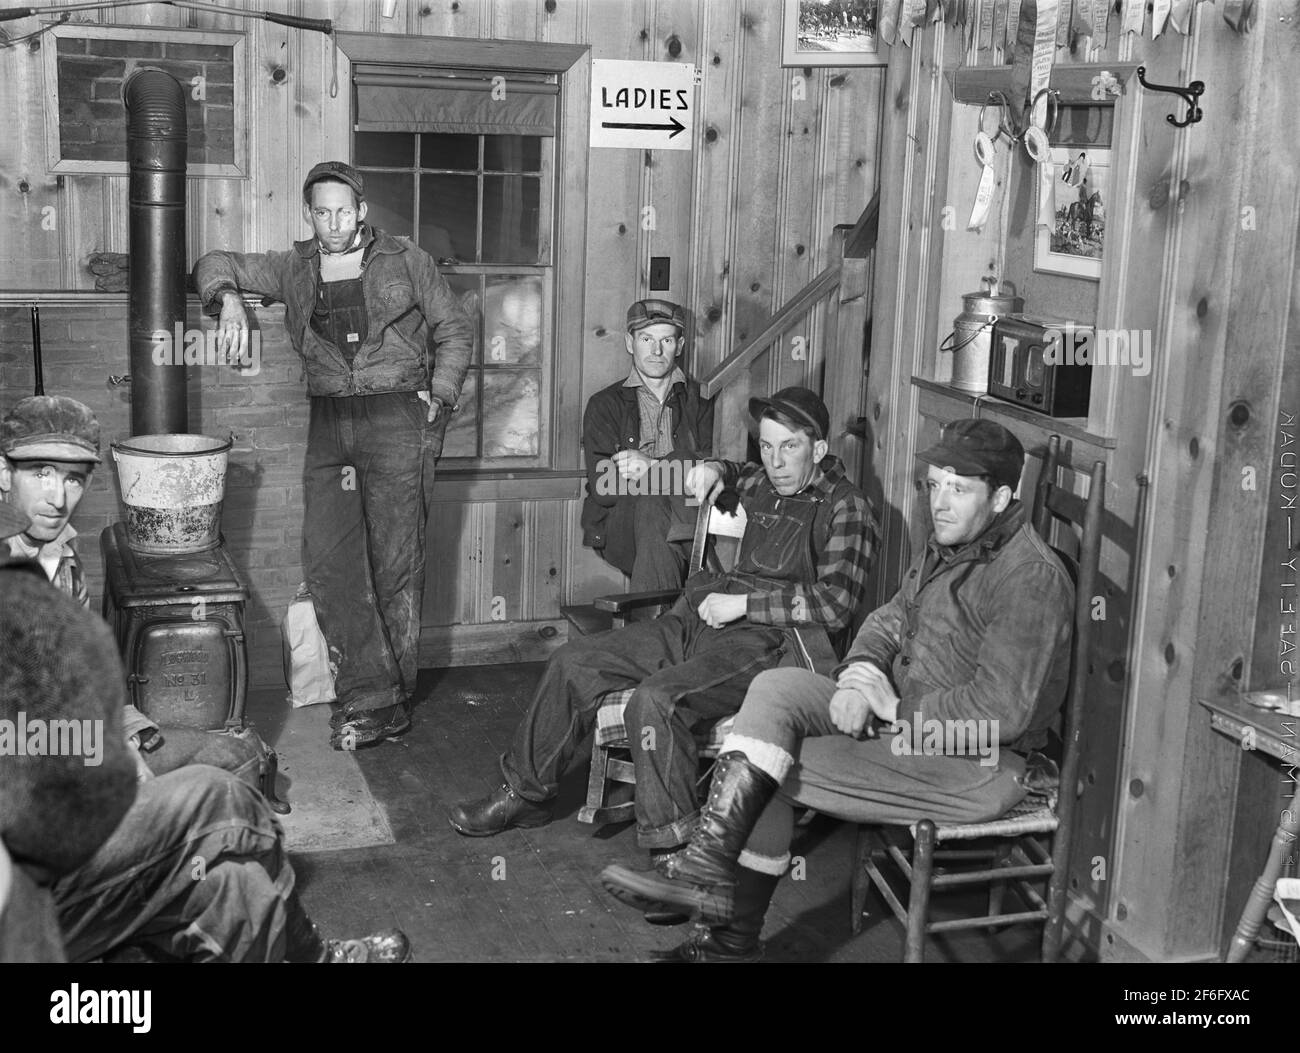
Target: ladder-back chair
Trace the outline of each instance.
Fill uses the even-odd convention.
[[[607,694],[599,706],[593,741],[586,802],[577,813],[579,821],[596,825],[627,821],[633,818],[634,805],[629,792],[618,787],[635,785],[635,779],[623,714],[634,687]],[[721,571],[730,567],[735,557],[744,527],[744,519],[721,511],[711,501],[700,505],[687,574],[706,568]],[[681,594],[681,589],[621,594],[601,597],[594,601],[593,608],[609,617],[613,628],[622,628],[635,612],[648,610],[657,613],[668,610]],[[710,761],[716,757],[733,720],[729,717],[715,723],[698,746],[699,758]],[[614,801],[621,794],[626,800]]]
[[[1092,599],[1097,587],[1104,507],[1105,465],[1099,460],[1092,466],[1087,500],[1058,485],[1059,436],[1051,435],[1030,514],[1034,529],[1049,545],[1052,522],[1058,519],[1081,529],[1078,551],[1070,675],[1063,710],[1062,753],[1058,786],[1039,788],[998,818],[979,823],[943,824],[919,814],[909,827],[859,825],[851,892],[852,932],[859,933],[866,898],[872,884],[906,929],[904,962],[922,962],[927,935],[969,929],[995,929],[1019,923],[1045,923],[1041,946],[1042,961],[1056,961],[1061,949],[1069,858],[1077,800],[1081,792],[1078,776],[1092,625]],[[981,884],[990,886],[988,909],[982,916],[935,921],[930,920],[931,893]],[[1003,912],[1002,903],[1008,884],[1020,895],[1019,909]],[[980,842],[978,847],[961,850],[937,848],[949,842]],[[903,884],[900,896],[886,879],[886,868]],[[1068,571],[1076,571],[1075,560],[1057,548]],[[1036,887],[1046,878],[1046,900]]]

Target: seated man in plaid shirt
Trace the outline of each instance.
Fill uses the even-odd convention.
[[[636,776],[637,838],[661,866],[689,838],[696,819],[697,731],[738,711],[749,684],[759,672],[777,666],[785,655],[819,655],[828,667],[834,662],[827,635],[847,628],[864,596],[875,528],[870,505],[836,457],[828,455],[829,412],[820,398],[807,388],[793,387],[750,401],[750,414],[758,421],[762,465],[709,461],[694,466],[684,479],[686,489],[701,501],[729,488],[736,492],[748,522],[733,571],[721,574],[703,571],[692,576],[674,609],[659,619],[572,641],[552,655],[511,746],[500,762],[505,783],[486,797],[455,806],[448,817],[453,828],[466,836],[489,836],[516,827],[537,827],[550,821],[549,801],[583,737],[591,730],[605,694],[635,688],[624,714]]]

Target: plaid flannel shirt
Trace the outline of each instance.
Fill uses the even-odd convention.
[[[817,581],[808,584],[798,583],[748,593],[747,618],[753,623],[785,627],[817,622],[833,633],[848,626],[866,594],[867,577],[874,553],[877,529],[870,503],[856,486],[841,488],[841,497],[832,512],[830,536],[819,550],[816,536],[813,540]],[[723,471],[723,485],[736,490],[746,505],[762,486],[772,486],[761,464],[716,461]],[[830,454],[820,462],[818,473],[802,492],[813,492],[829,500],[839,483],[846,478],[843,463]]]

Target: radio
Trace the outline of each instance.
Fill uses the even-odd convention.
[[[993,327],[988,394],[1054,417],[1082,417],[1087,415],[1092,369],[1089,352],[1095,340],[1094,329],[1063,322],[1038,321],[1019,317],[1000,318]]]

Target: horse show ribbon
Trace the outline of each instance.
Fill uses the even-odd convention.
[[[1048,88],[1055,56],[1057,21],[1060,0],[1039,0],[1028,96],[1029,100],[1037,100],[1033,105],[1033,112],[1027,115],[1027,123],[1041,127],[1046,126],[1047,96],[1039,93]]]
[[[1146,0],[1124,0],[1121,31],[1125,33],[1134,33],[1141,34],[1145,20]]]
[[[990,212],[993,193],[996,183],[996,178],[993,162],[996,150],[992,138],[985,133],[981,127],[974,139],[974,149],[976,160],[983,167],[967,229],[973,231],[979,231],[986,224]]]
[[[1151,36],[1153,40],[1159,37],[1164,30],[1171,8],[1171,0],[1153,0],[1151,11]]]

